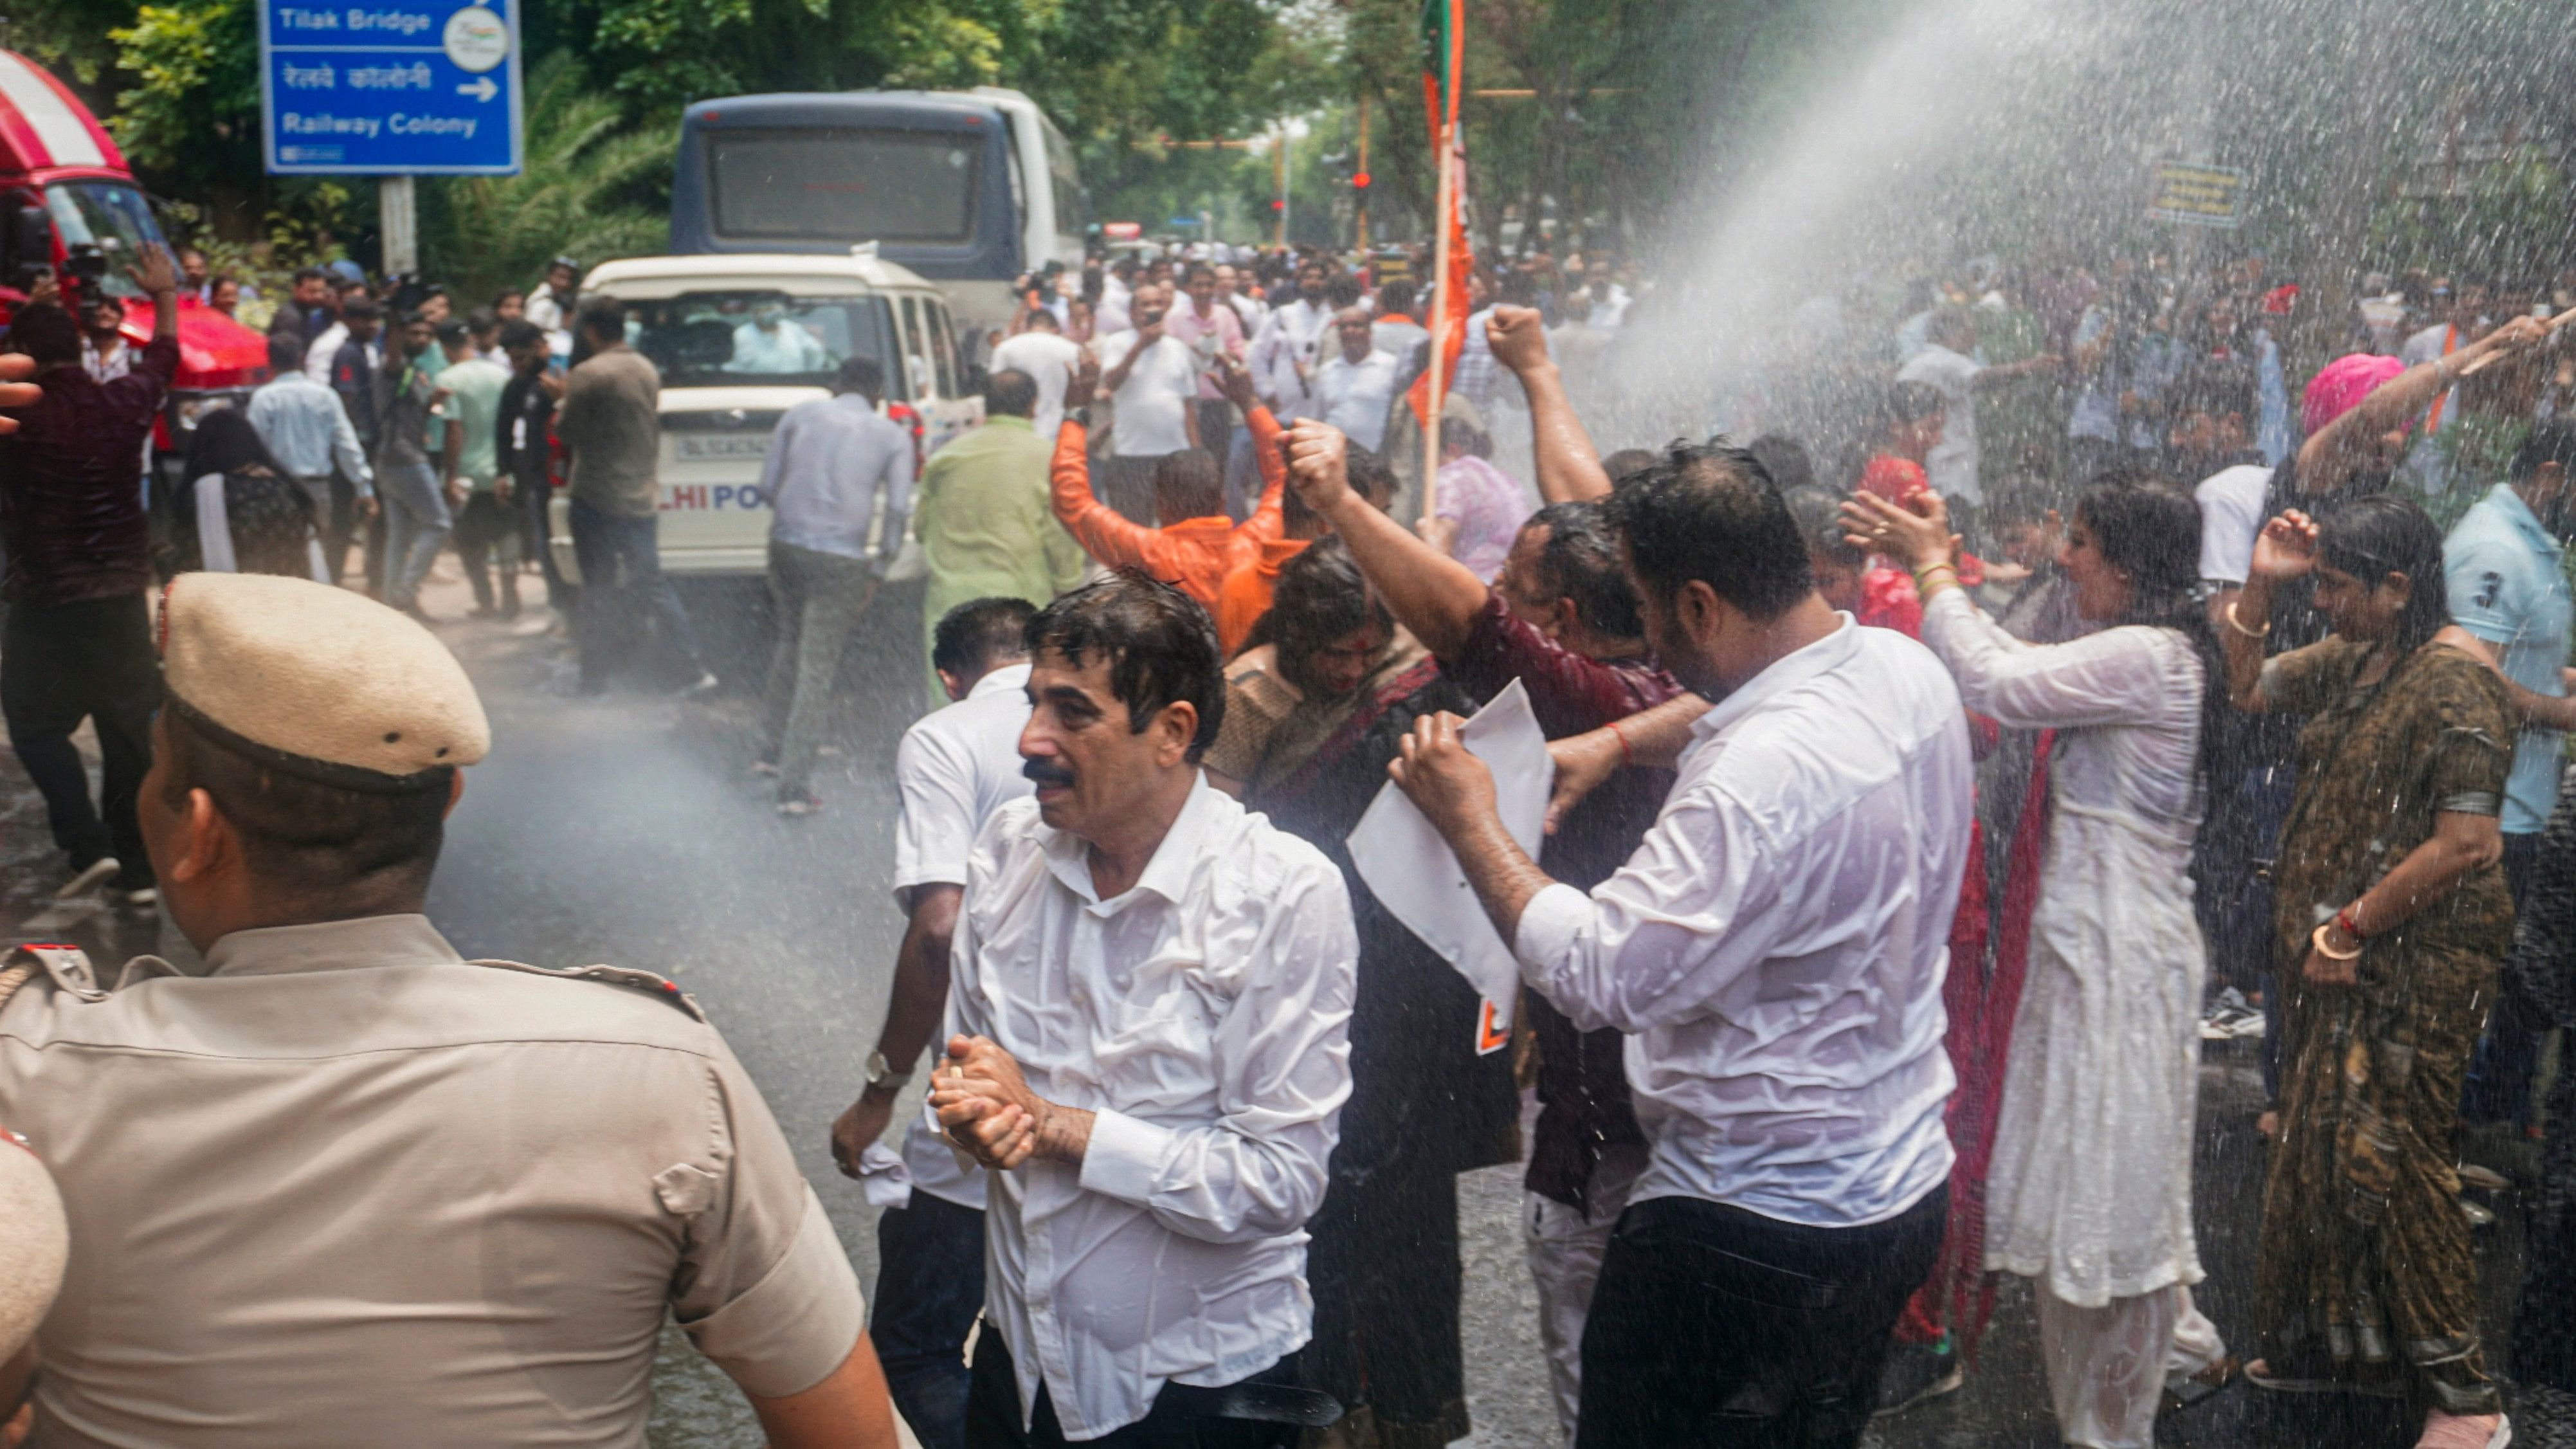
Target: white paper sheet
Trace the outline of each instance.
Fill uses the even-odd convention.
[[[1520,984],[1518,967],[1509,945],[1495,930],[1454,854],[1418,808],[1390,780],[1346,840],[1357,869],[1380,903],[1462,974],[1484,999],[1476,1028],[1479,1053],[1508,1045]],[[1554,768],[1521,683],[1516,679],[1462,728],[1461,739],[1494,774],[1500,817],[1510,836],[1534,857],[1538,852]]]

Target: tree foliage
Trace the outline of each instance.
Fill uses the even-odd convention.
[[[656,253],[666,244],[670,136],[664,129],[626,129],[617,100],[588,86],[582,68],[560,53],[539,66],[530,79],[524,170],[514,177],[457,177],[424,191],[421,239],[425,274],[447,281],[465,304],[486,301],[505,286],[534,286],[551,256],[570,253],[586,264],[611,257]]]

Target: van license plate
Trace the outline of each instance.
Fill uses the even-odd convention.
[[[702,436],[682,434],[675,439],[675,457],[686,460],[722,460],[766,457],[770,438],[766,435],[729,436],[725,435]]]

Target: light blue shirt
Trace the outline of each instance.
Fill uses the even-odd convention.
[[[813,333],[792,319],[782,319],[767,329],[752,321],[736,326],[733,336],[733,356],[724,366],[724,371],[763,374],[797,374],[830,371],[836,364],[830,352]]]
[[[868,542],[881,488],[884,497],[883,544],[875,560],[880,573],[891,564],[904,533],[914,475],[913,441],[905,427],[878,414],[867,397],[854,393],[800,403],[785,414],[772,437],[760,486],[774,511],[772,538],[788,545],[854,559],[871,558]]]
[[[2509,484],[2499,483],[2463,516],[2443,543],[2447,589],[2453,619],[2471,634],[2498,647],[2502,671],[2511,681],[2534,694],[2554,698],[2564,695],[2561,671],[2567,663],[2571,617],[2576,611],[2562,568],[2563,549]],[[2540,832],[2555,806],[2560,769],[2562,733],[2526,725],[2519,736],[2503,802],[2501,829],[2508,834],[2526,835]]]
[[[362,497],[371,494],[372,474],[340,395],[300,370],[282,373],[252,394],[245,417],[279,464],[301,479],[328,478],[336,464]]]

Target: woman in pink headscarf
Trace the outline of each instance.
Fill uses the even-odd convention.
[[[2397,359],[2369,354],[2346,355],[2320,369],[2303,394],[2301,412],[2306,438],[2295,457],[2297,492],[2312,500],[2347,492],[2361,479],[2394,471],[2417,421],[2480,357],[2526,347],[2546,335],[2542,322],[2527,317],[2511,320],[2480,341],[2409,369]]]

